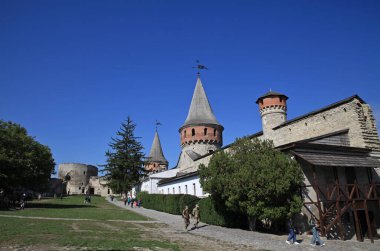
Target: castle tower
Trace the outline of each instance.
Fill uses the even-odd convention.
[[[223,142],[222,135],[224,128],[217,120],[210,105],[199,76],[199,74],[193,95],[188,115],[184,123],[179,130],[182,153],[186,152],[187,155],[194,159],[205,154],[212,152],[221,147]]]
[[[271,139],[271,133],[273,128],[281,124],[286,121],[286,113],[287,109],[286,100],[289,98],[285,95],[277,92],[269,91],[269,92],[258,98],[256,102],[259,106],[259,108],[262,120],[262,125],[264,137],[267,139]]]
[[[168,162],[164,157],[157,129],[156,130],[152,145],[148,158],[147,165],[146,163],[145,168],[147,171],[156,172],[166,170],[167,170],[168,166]]]

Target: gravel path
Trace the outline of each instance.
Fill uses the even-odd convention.
[[[198,229],[188,231],[189,234],[202,236],[218,240],[222,242],[227,242],[231,244],[242,245],[255,249],[274,250],[332,250],[347,251],[351,250],[356,251],[362,251],[366,250],[371,251],[380,250],[380,241],[376,240],[373,244],[368,240],[361,242],[354,240],[343,241],[335,240],[327,240],[322,237],[326,244],[325,248],[318,246],[314,247],[310,245],[311,236],[303,235],[297,237],[298,241],[300,241],[300,245],[289,245],[285,243],[287,236],[285,235],[277,235],[267,234],[238,229],[227,228],[218,226],[208,225],[204,223],[200,223]],[[181,216],[169,214],[153,210],[142,208],[137,208],[125,207],[123,202],[115,200],[111,202],[108,197],[107,200],[116,205],[126,209],[130,210],[168,225],[176,231],[184,231],[184,224]]]

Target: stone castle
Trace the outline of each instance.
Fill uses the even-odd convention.
[[[363,99],[356,95],[347,98],[319,109],[289,120],[287,118],[287,96],[277,92],[271,91],[261,96],[256,101],[261,115],[262,131],[251,134],[250,138],[268,139],[272,140],[276,148],[294,157],[301,165],[305,180],[303,188],[304,204],[303,214],[307,216],[314,215],[320,223],[322,233],[332,238],[349,239],[356,235],[357,239],[361,240],[366,237],[372,239],[380,229],[380,143],[374,116],[370,107]],[[228,151],[231,145],[223,146],[223,126],[218,121],[212,110],[201,81],[198,76],[188,115],[183,125],[179,128],[181,151],[178,163],[173,169],[151,175],[137,188],[151,193],[174,194],[192,194],[199,197],[208,196],[203,190],[199,182],[198,168],[200,164],[208,164],[214,152],[219,150]]]

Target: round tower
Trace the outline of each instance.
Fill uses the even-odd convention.
[[[271,137],[271,133],[273,128],[285,122],[286,120],[287,112],[286,114],[287,108],[286,102],[288,98],[286,95],[277,92],[269,91],[269,92],[258,98],[256,102],[259,106],[259,108],[262,120],[262,125],[264,137],[270,139]]]
[[[217,120],[210,105],[199,76],[198,77],[196,85],[193,95],[188,115],[184,123],[179,129],[181,146],[183,150],[192,158],[195,158],[214,151],[222,146],[223,142],[222,131],[223,133],[224,128]]]

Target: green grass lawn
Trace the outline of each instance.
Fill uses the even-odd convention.
[[[51,217],[56,218],[69,218],[84,219],[107,220],[147,220],[147,218],[116,206],[110,203],[106,202],[104,198],[100,197],[92,197],[92,204],[83,204],[84,196],[71,196],[61,199],[52,199],[28,202],[26,206],[26,210],[6,211],[0,211],[0,214],[4,214],[26,216]]]
[[[32,250],[56,250],[63,249],[76,250],[80,249],[87,250],[138,250],[144,248],[148,250],[179,250],[178,246],[175,244],[149,234],[150,232],[154,233],[160,225],[151,223],[144,223],[112,222],[106,220],[147,220],[147,218],[115,206],[107,202],[104,198],[94,197],[92,205],[83,204],[83,197],[79,196],[67,197],[62,200],[58,199],[46,200],[30,203],[25,210],[9,211],[0,211],[0,215],[35,216],[41,217],[62,218],[71,218],[91,219],[90,221],[76,220],[55,220],[24,218],[16,218],[0,217],[0,249],[8,247],[20,247],[27,246]]]

